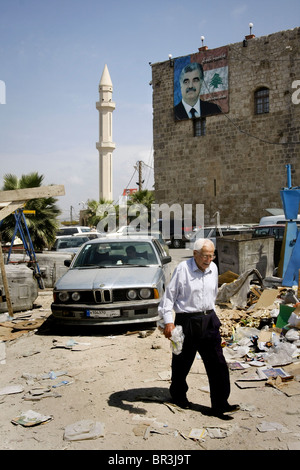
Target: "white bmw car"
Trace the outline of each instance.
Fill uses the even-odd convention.
[[[53,317],[57,321],[69,324],[104,325],[155,322],[159,319],[157,313],[158,304],[171,277],[171,258],[157,239],[149,237],[138,237],[130,236],[125,238],[107,238],[91,240],[83,245],[73,260],[64,262],[70,264],[68,271],[56,282],[53,293],[54,299],[51,306]]]

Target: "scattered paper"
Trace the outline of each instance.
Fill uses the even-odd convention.
[[[283,428],[283,426],[279,423],[273,422],[269,422],[263,421],[263,422],[258,425],[257,424],[257,429],[261,432],[265,432],[278,430],[282,430]]]
[[[189,438],[199,440],[204,438],[206,434],[206,429],[202,428],[201,429],[195,428],[193,428],[190,432],[188,436]]]
[[[14,424],[19,424],[23,426],[28,427],[34,426],[39,424],[48,422],[53,419],[53,417],[48,415],[43,415],[32,410],[27,410],[29,411],[21,412],[21,413],[18,417],[14,418],[11,422]]]
[[[64,440],[74,441],[77,440],[95,439],[100,437],[104,437],[104,424],[100,422],[94,422],[90,420],[82,420],[69,425],[65,429],[64,436]]]
[[[10,385],[12,386],[7,386],[1,389],[0,391],[0,395],[6,395],[11,394],[20,393],[24,391],[24,389],[22,385]]]

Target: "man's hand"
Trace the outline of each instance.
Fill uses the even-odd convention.
[[[172,331],[175,327],[174,323],[168,323],[164,325],[166,326],[165,327],[163,332],[165,337],[169,339],[170,339],[172,332]]]

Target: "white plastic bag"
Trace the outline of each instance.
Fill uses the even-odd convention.
[[[292,342],[296,341],[300,339],[299,336],[299,330],[295,328],[291,328],[293,329],[288,330],[285,335],[286,340]]]
[[[296,314],[293,312],[289,318],[288,323],[288,325],[296,328],[300,329],[300,316]]]
[[[181,353],[184,339],[184,335],[183,333],[182,326],[181,325],[177,325],[172,331],[171,337],[170,339],[171,343],[171,347],[172,351],[175,355],[179,355]]]

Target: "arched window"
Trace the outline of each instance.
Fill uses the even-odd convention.
[[[266,87],[262,87],[255,91],[254,96],[254,108],[255,114],[260,114],[269,113],[269,89]]]

